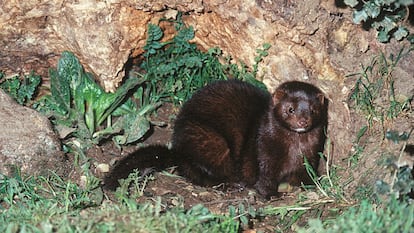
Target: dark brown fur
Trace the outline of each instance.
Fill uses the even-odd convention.
[[[297,82],[288,82],[281,85],[273,95],[272,102],[266,117],[262,122],[258,134],[258,146],[259,176],[255,187],[260,193],[265,195],[274,194],[275,183],[277,185],[281,182],[287,182],[293,185],[307,184],[311,184],[312,182],[304,166],[304,155],[312,167],[316,170],[318,168],[320,156],[317,154],[323,151],[325,139],[325,131],[327,124],[327,102],[323,94],[315,87],[305,83]]]
[[[201,185],[212,185],[222,183],[241,183],[257,189],[259,193],[267,197],[277,194],[278,185],[282,182],[288,182],[297,185],[302,182],[307,183],[311,181],[305,170],[303,154],[313,167],[317,170],[319,158],[318,152],[322,152],[325,140],[324,129],[326,127],[327,103],[322,93],[314,86],[300,82],[288,82],[280,86],[272,95],[249,84],[239,81],[233,80],[216,82],[196,92],[190,100],[186,102],[176,120],[172,141],[172,149],[160,146],[150,146],[139,150],[129,155],[118,163],[104,181],[106,187],[113,190],[118,184],[118,179],[124,178],[135,168],[141,169],[151,167],[162,169],[170,166],[177,165],[181,174],[190,179],[193,183]]]

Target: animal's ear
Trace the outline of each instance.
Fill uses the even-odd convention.
[[[273,94],[272,97],[273,103],[275,104],[279,102],[280,102],[280,100],[284,98],[286,94],[285,90],[283,89],[278,88]]]
[[[325,97],[322,93],[318,93],[317,96],[317,98],[321,104],[321,105],[325,105],[324,104],[326,100]]]

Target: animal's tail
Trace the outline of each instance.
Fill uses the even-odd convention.
[[[110,190],[114,190],[120,185],[118,180],[127,178],[129,174],[133,172],[134,169],[145,169],[152,168],[156,170],[162,170],[172,166],[178,165],[177,156],[175,156],[173,152],[165,146],[157,145],[153,145],[147,147],[141,148],[134,152],[128,155],[116,163],[110,172],[104,178],[104,188]]]

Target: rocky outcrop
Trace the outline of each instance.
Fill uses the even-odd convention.
[[[18,104],[2,90],[0,89],[0,161],[0,174],[5,174],[10,175],[15,171],[14,167],[19,167],[24,174],[45,174],[49,168],[53,168],[59,175],[65,173],[66,165],[64,155],[61,151],[61,145],[56,135],[52,129],[49,120],[39,113],[32,109],[22,106]]]
[[[267,42],[273,45],[270,55],[262,65],[268,84],[272,84],[272,79],[301,78],[315,77],[321,79],[333,80],[341,76],[341,70],[354,67],[354,63],[344,64],[329,57],[339,51],[357,58],[369,48],[367,38],[359,35],[355,39],[355,32],[362,33],[358,27],[349,23],[338,8],[329,1],[316,0],[306,1],[273,1],[251,0],[241,2],[235,0],[195,1],[130,1],[126,0],[96,1],[91,0],[73,1],[52,0],[37,2],[14,0],[2,2],[0,18],[0,42],[3,48],[3,52],[0,58],[0,69],[18,72],[27,72],[40,65],[46,68],[55,64],[57,56],[64,50],[72,51],[78,56],[88,71],[93,72],[106,90],[113,91],[122,80],[124,73],[124,66],[129,57],[139,55],[145,42],[147,25],[150,21],[156,24],[161,17],[170,18],[176,15],[177,10],[187,12],[184,18],[185,22],[194,26],[197,30],[195,42],[205,49],[217,46],[237,60],[241,60],[248,64],[253,63],[256,48]]]

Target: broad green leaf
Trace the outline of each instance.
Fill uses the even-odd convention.
[[[372,18],[376,18],[381,12],[381,7],[373,2],[367,2],[364,6],[363,10],[365,11],[368,16]]]
[[[57,118],[61,118],[66,116],[67,112],[63,111],[61,108],[53,98],[53,96],[49,95],[45,95],[47,96],[43,96],[34,106],[34,108],[38,111],[48,114],[52,114],[53,115]],[[67,126],[69,125],[65,124],[63,125],[67,125]]]
[[[78,111],[83,112],[85,116],[85,122],[91,134],[93,134],[96,127],[100,124],[97,124],[97,120],[99,116],[99,112],[96,109],[96,105],[102,108],[108,107],[104,105],[99,101],[102,99],[107,99],[103,90],[99,85],[97,85],[90,74],[85,73],[81,76],[83,80],[76,91],[77,95],[76,94],[75,104]]]
[[[71,91],[73,94],[73,107],[78,114],[83,116],[86,113],[88,104],[85,98],[85,95],[90,95],[90,93],[85,93],[85,87],[87,84],[85,83],[89,81],[85,80],[86,79],[88,79],[88,75],[86,74],[81,74],[81,77],[79,85],[75,88],[77,89]]]
[[[86,105],[86,109],[85,113],[84,118],[85,123],[89,131],[90,135],[91,135],[95,132],[96,124],[96,119],[95,112],[93,106],[89,105]]]
[[[96,104],[95,105],[95,109],[97,117],[97,124],[99,125],[110,115],[115,111],[115,109],[119,107],[128,95],[128,92],[135,87],[140,84],[144,82],[144,79],[132,78],[130,78],[126,80],[126,81],[121,87],[117,89],[115,93],[104,93],[102,96],[105,98],[100,98]]]
[[[77,89],[80,84],[81,86],[83,69],[79,61],[74,55],[73,53],[66,51],[64,51],[61,56],[61,57],[58,62],[57,69],[57,71],[59,78],[60,83],[61,82],[63,81],[70,84],[70,90],[72,90],[72,96],[74,96],[74,91],[77,90]]]
[[[389,31],[387,31],[384,29],[380,30],[379,30],[377,34],[377,39],[381,42],[388,42],[390,38]]]
[[[65,101],[69,100],[69,110],[72,106],[71,105],[71,101],[74,100],[74,107],[77,113],[81,115],[85,114],[85,101],[83,97],[83,89],[80,87],[83,83],[83,75],[84,73],[83,68],[79,61],[73,53],[66,51],[62,53],[61,57],[58,62],[57,71],[58,79],[55,81],[64,84],[62,92],[65,92],[65,97],[69,92],[69,99],[66,97]],[[51,96],[55,96],[53,92]]]
[[[258,211],[256,211],[256,210],[253,206],[249,206],[248,208],[248,212],[249,214],[252,218],[256,218],[256,217],[258,213]]]
[[[59,79],[59,75],[57,71],[53,69],[49,70],[49,71],[51,90],[51,94],[52,98],[49,100],[53,100],[54,103],[56,103],[55,107],[57,107],[53,110],[55,110],[62,115],[65,115],[69,113],[71,108],[71,92],[70,87],[69,80],[63,79]]]
[[[99,125],[103,123],[106,119],[112,112],[114,109],[113,105],[114,106],[116,105],[117,97],[114,93],[107,93],[103,92],[92,104],[94,111],[96,115],[96,124]],[[108,114],[105,113],[109,112],[108,113]]]
[[[114,129],[124,129],[124,135],[118,135],[114,137],[114,141],[118,144],[122,145],[123,144],[128,144],[136,141],[143,137],[147,133],[150,128],[150,123],[145,116],[150,112],[157,108],[161,103],[154,105],[148,105],[138,110],[140,111],[124,115],[119,118],[114,125]]]
[[[400,3],[406,6],[413,4],[414,4],[414,0],[399,0]]]
[[[229,210],[229,214],[231,217],[235,217],[237,213],[236,212],[236,208],[232,205],[231,204],[228,208]]]
[[[394,32],[394,38],[397,40],[401,40],[407,36],[408,36],[408,30],[404,27],[398,27],[397,31]]]
[[[106,108],[109,106],[103,105],[102,104],[103,103],[99,103],[101,98],[102,99],[107,99],[108,97],[106,94],[110,95],[110,93],[105,93],[103,89],[95,82],[90,74],[85,74],[81,76],[83,77],[82,84],[78,87],[80,92],[76,92],[80,95],[78,97],[79,101],[85,101],[85,104],[94,108],[94,109],[98,108],[94,105],[100,104],[99,108]],[[99,111],[97,111],[97,114],[99,114]]]
[[[116,117],[128,114],[133,112],[137,112],[137,106],[135,102],[130,98],[126,100],[122,105],[115,109],[111,115]]]
[[[379,25],[385,28],[388,32],[391,31],[397,27],[396,19],[395,18],[386,16],[383,20],[379,22]]]
[[[123,135],[118,135],[114,137],[114,141],[119,145],[122,145],[131,143],[136,141],[140,139],[147,133],[150,128],[150,123],[147,118],[133,113],[131,114],[125,115],[123,116],[115,123],[114,128],[120,128],[124,129],[124,131]]]
[[[246,226],[248,226],[249,220],[247,216],[245,215],[241,215],[240,218],[240,220],[242,223],[243,224]]]
[[[344,3],[349,6],[351,7],[355,7],[359,2],[356,0],[344,0]]]
[[[366,21],[368,19],[368,15],[364,9],[359,11],[354,11],[353,14],[353,22],[357,24],[361,23],[362,21]]]

